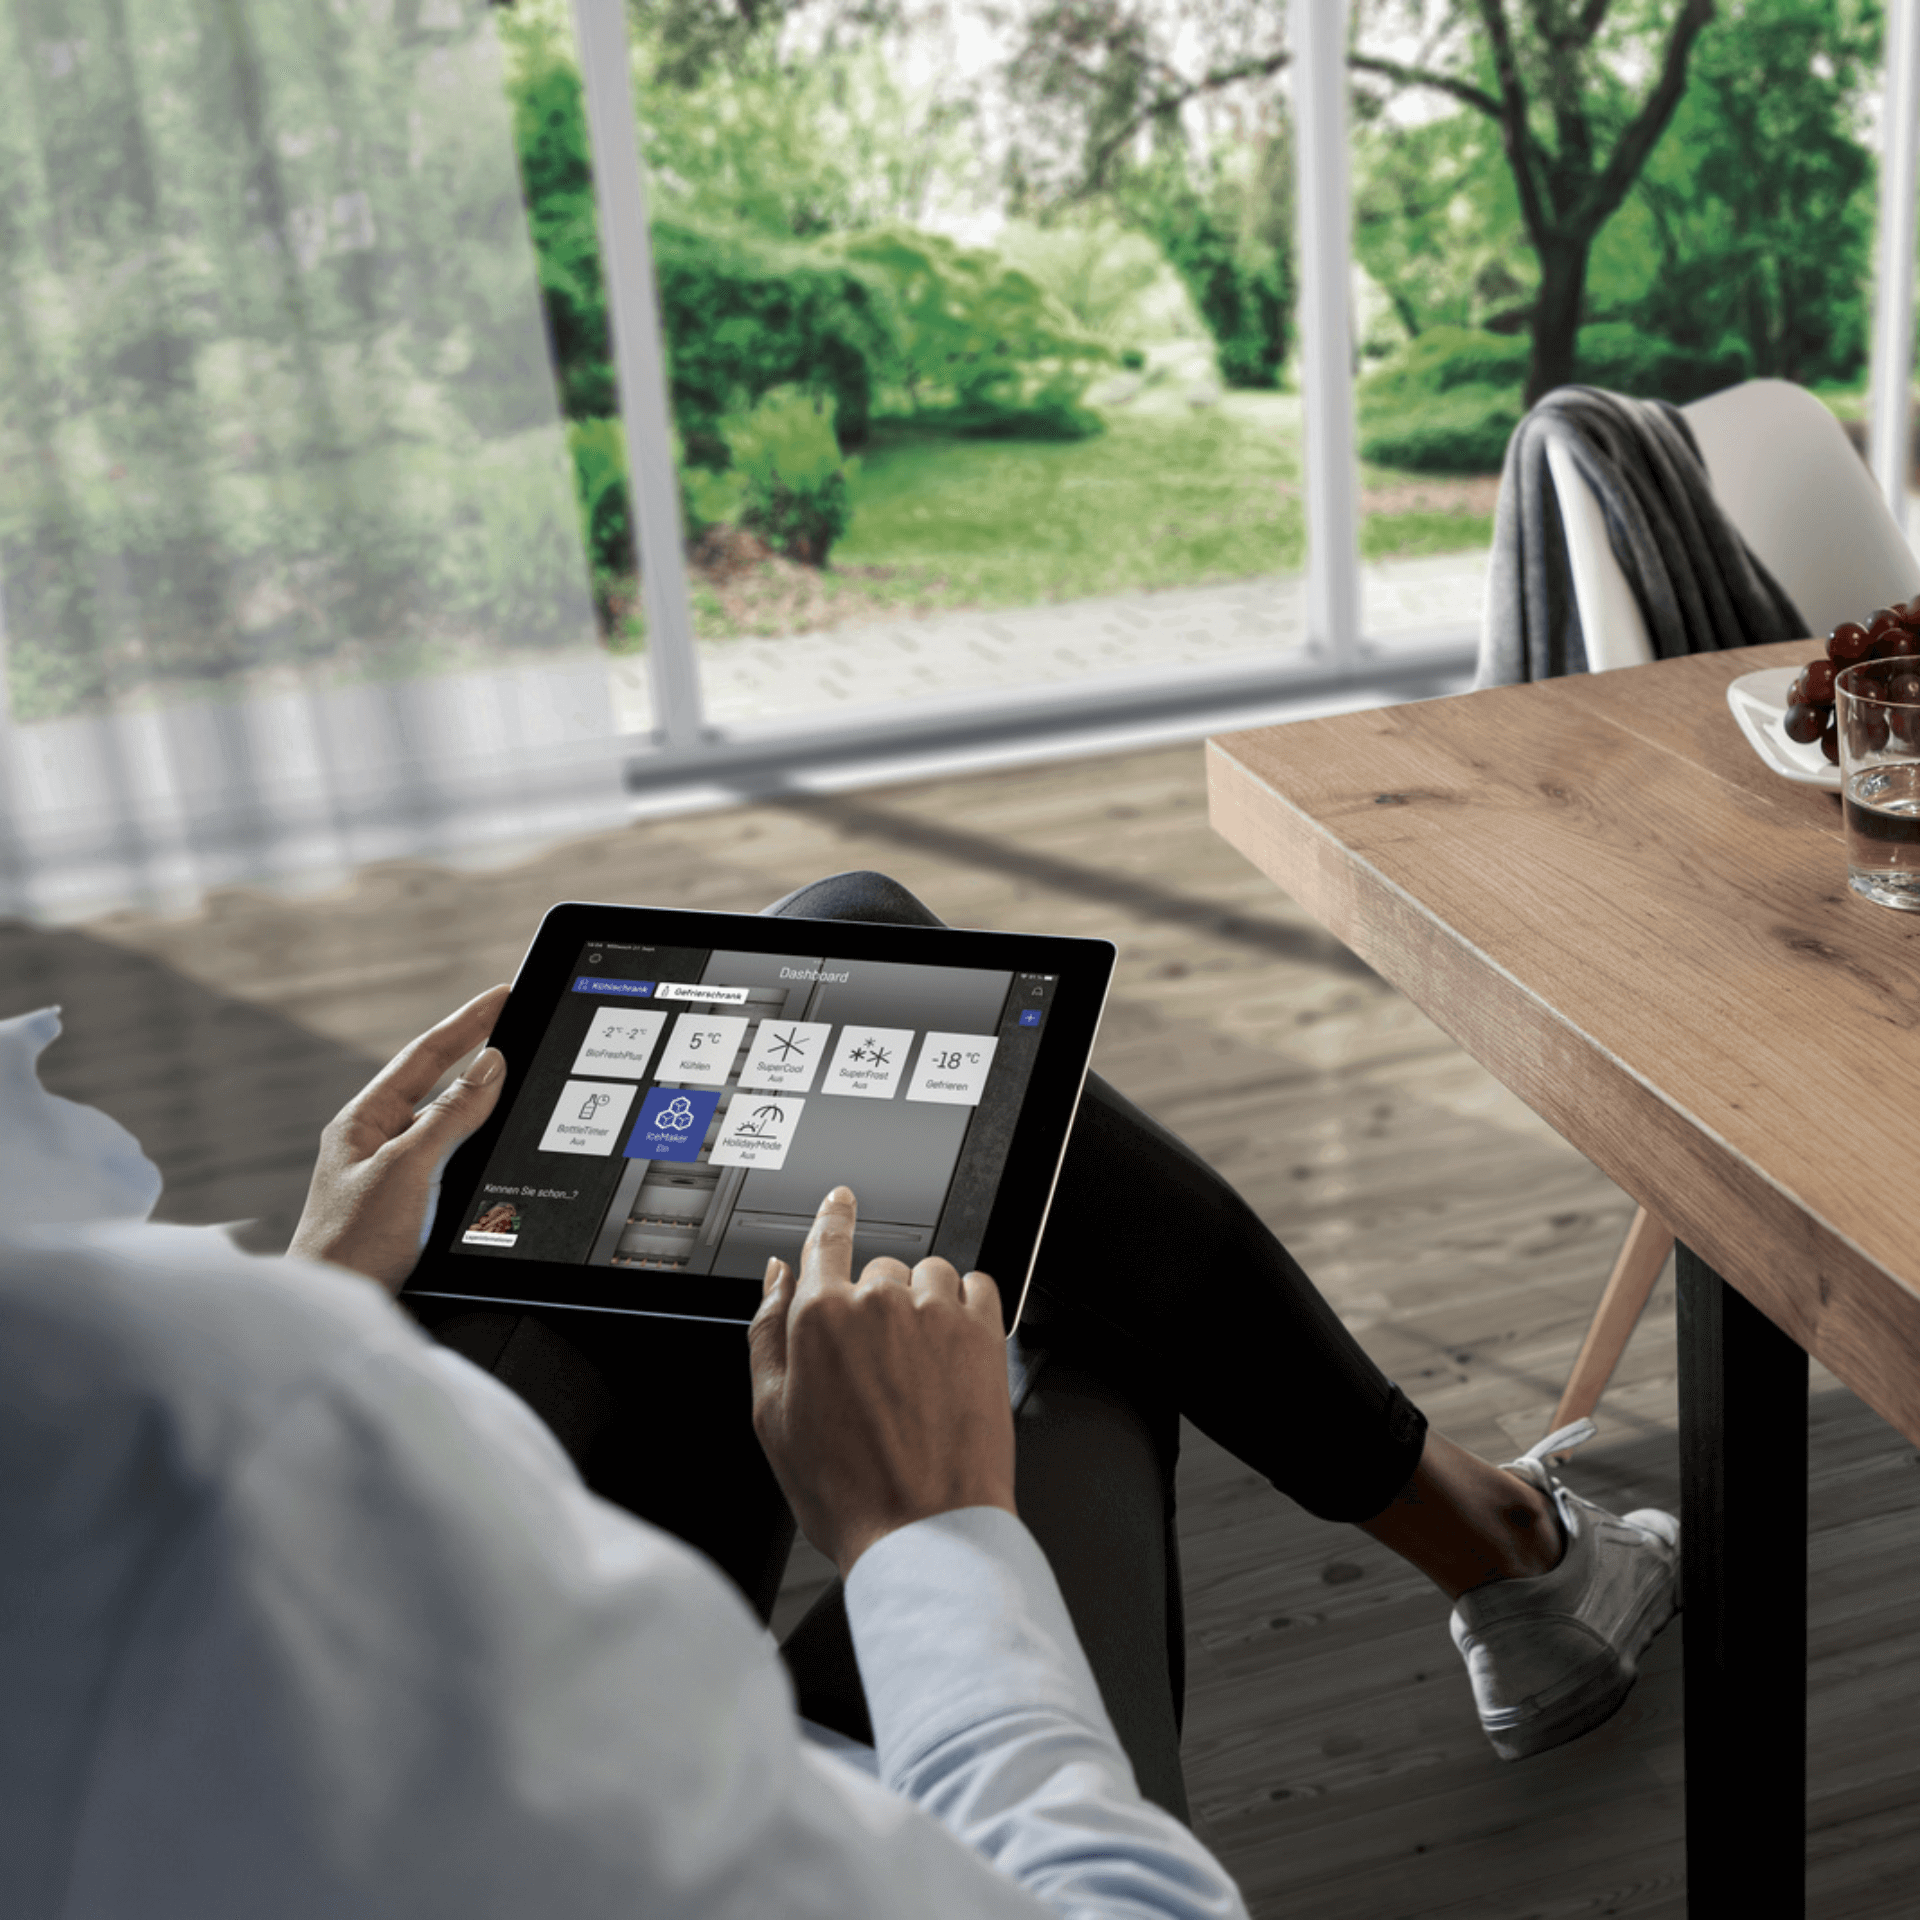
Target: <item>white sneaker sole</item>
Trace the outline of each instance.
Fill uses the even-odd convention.
[[[1498,1757],[1509,1761],[1529,1758],[1572,1741],[1600,1726],[1619,1710],[1639,1677],[1639,1657],[1679,1610],[1678,1579],[1653,1587],[1628,1625],[1624,1645],[1615,1657],[1572,1675],[1550,1691],[1482,1717],[1481,1723]]]

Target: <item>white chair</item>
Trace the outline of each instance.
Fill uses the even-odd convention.
[[[1756,379],[1682,408],[1695,436],[1719,506],[1818,634],[1920,592],[1920,565],[1868,470],[1832,413],[1804,389],[1788,382]],[[1550,444],[1548,457],[1568,545],[1570,570],[1591,672],[1647,664],[1655,657],[1647,629],[1607,537],[1601,506],[1562,448]],[[1604,1390],[1673,1247],[1673,1234],[1642,1207],[1637,1211],[1548,1431],[1590,1415]]]

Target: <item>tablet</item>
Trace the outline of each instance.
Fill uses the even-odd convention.
[[[496,1110],[449,1162],[426,1248],[403,1297],[745,1322],[756,1312],[770,1255],[794,1264],[824,1193],[844,1183],[859,1204],[853,1271],[882,1254],[912,1265],[931,1254],[995,1277],[1008,1331],[1016,1325],[1110,981],[1116,950],[1104,940],[569,903],[546,914],[491,1037],[507,1063]]]

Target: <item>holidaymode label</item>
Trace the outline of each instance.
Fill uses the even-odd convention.
[[[749,1167],[773,1170],[783,1166],[806,1102],[798,1097],[757,1092],[736,1092],[726,1111],[710,1160],[712,1165]]]

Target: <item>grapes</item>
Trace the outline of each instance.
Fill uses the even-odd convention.
[[[1795,744],[1808,745],[1817,739],[1828,763],[1840,763],[1836,683],[1840,672],[1858,666],[1849,688],[1883,701],[1920,707],[1920,596],[1875,611],[1866,622],[1843,622],[1833,629],[1826,644],[1826,657],[1809,663],[1791,683],[1781,729]],[[1851,748],[1860,753],[1880,751],[1891,738],[1920,748],[1920,712],[1858,706]]]

